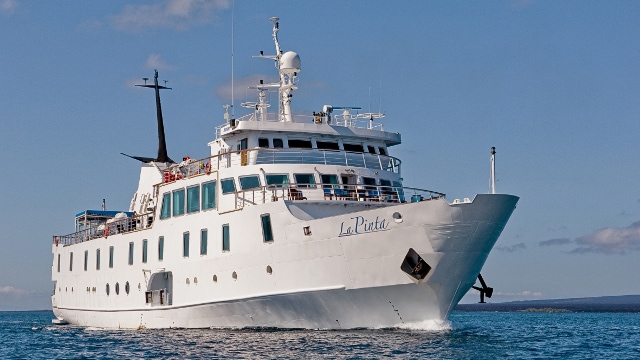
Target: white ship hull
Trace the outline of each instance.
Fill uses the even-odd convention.
[[[53,309],[56,316],[76,325],[114,328],[223,327],[342,328],[367,327],[392,327],[420,321],[445,319],[474,282],[491,249],[516,205],[518,197],[507,195],[478,195],[471,203],[449,204],[443,199],[388,206],[368,204],[371,209],[316,219],[296,219],[291,213],[329,206],[341,206],[340,202],[331,203],[282,201],[269,204],[282,210],[282,224],[274,224],[274,229],[283,229],[285,234],[276,235],[283,240],[264,245],[263,249],[237,251],[224,257],[188,259],[168,254],[181,252],[179,241],[166,249],[165,259],[161,262],[125,266],[127,271],[103,271],[98,278],[89,271],[58,280],[58,292],[54,297]],[[146,281],[144,271],[156,267],[172,273],[172,305],[154,306],[144,303]],[[71,249],[79,255],[85,248],[92,254],[96,247],[121,246],[123,255],[129,243],[155,238],[148,232],[133,232],[54,249],[54,253]],[[413,248],[432,269],[419,283],[400,268],[409,248]],[[121,283],[120,295],[104,296],[104,283]],[[235,236],[235,244],[256,236],[246,229],[246,235]],[[363,217],[372,225],[366,229],[361,225],[355,230],[355,221]],[[242,215],[251,218],[250,211],[267,211],[256,206],[244,208]],[[125,281],[131,282],[131,292],[127,296],[122,289]],[[166,238],[180,237],[182,228],[174,234],[164,232]],[[206,221],[206,214],[200,214],[191,221]],[[301,229],[308,226],[312,233],[306,237]],[[394,213],[401,213],[401,221],[394,219]],[[197,230],[206,225],[195,223]],[[270,275],[266,270],[268,265],[273,270]]]

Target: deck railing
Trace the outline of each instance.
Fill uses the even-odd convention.
[[[99,225],[94,225],[82,230],[67,235],[53,236],[53,242],[56,245],[68,245],[80,243],[102,237],[107,238],[110,236],[123,233],[127,233],[152,228],[154,213],[147,213],[145,214],[141,214],[134,217],[127,217],[120,219],[114,219],[107,223]]]

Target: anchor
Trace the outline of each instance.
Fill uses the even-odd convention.
[[[491,297],[493,293],[493,288],[487,286],[481,274],[478,275],[478,280],[479,280],[482,287],[472,286],[472,288],[479,291],[480,293],[480,302],[478,303],[485,303],[485,294],[487,298],[491,298]]]

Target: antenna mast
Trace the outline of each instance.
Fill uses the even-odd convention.
[[[134,85],[141,87],[154,88],[155,90],[156,105],[157,117],[158,137],[159,141],[157,157],[156,159],[151,159],[154,161],[164,163],[174,163],[174,161],[169,158],[167,152],[164,128],[161,105],[160,100],[159,89],[172,89],[165,86],[158,85],[158,72],[156,68],[154,76],[154,85],[146,84],[146,78],[144,85]]]
[[[234,95],[235,97],[234,90],[234,7],[235,1],[232,2],[232,6],[231,39],[231,77],[232,75],[231,84],[231,116],[235,115],[234,114]]]
[[[491,150],[490,167],[490,188],[491,194],[495,194],[495,160],[496,148],[492,146]]]

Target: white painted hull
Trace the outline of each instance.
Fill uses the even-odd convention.
[[[76,325],[115,328],[161,328],[248,327],[321,328],[393,327],[407,323],[445,319],[474,282],[494,244],[515,207],[518,198],[510,195],[478,195],[472,203],[449,204],[443,199],[388,206],[372,204],[356,212],[339,214],[339,202],[281,202],[245,208],[236,220],[231,213],[224,220],[232,224],[268,211],[272,214],[276,239],[273,244],[242,245],[257,236],[239,225],[231,253],[185,258],[171,253],[181,251],[181,243],[165,248],[165,259],[160,263],[151,260],[146,264],[127,265],[125,251],[121,252],[117,271],[106,268],[99,271],[78,271],[68,274],[53,272],[58,288],[52,299],[55,316]],[[172,229],[173,225],[167,222],[165,227],[155,226],[151,230],[131,233],[69,246],[54,247],[54,254],[73,250],[79,256],[86,250],[93,254],[96,248],[111,245],[124,249],[130,244],[162,235],[168,239],[180,237],[185,228]],[[145,303],[145,279],[143,270],[158,268],[173,272],[172,304],[153,307]],[[413,248],[432,268],[426,279],[419,283],[402,271],[400,266],[409,248]],[[361,228],[345,237],[347,229],[360,216],[372,223],[374,218],[387,221],[384,226],[366,231]],[[209,219],[206,214],[192,217],[192,231],[202,228]],[[113,284],[120,281],[120,294],[106,296],[104,289],[106,283]],[[131,293],[126,296],[122,290],[124,281],[131,282]],[[301,228],[308,226],[313,234],[305,237]],[[338,213],[331,216],[314,217],[314,211],[318,213]],[[402,214],[402,222],[393,220],[393,213]],[[264,269],[268,266],[274,271],[270,274]],[[218,248],[213,240],[210,248]],[[234,271],[238,279],[231,278]]]

